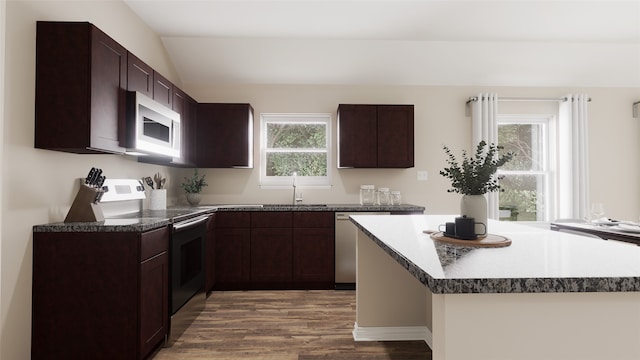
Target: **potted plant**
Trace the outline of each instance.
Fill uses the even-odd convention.
[[[197,167],[196,168],[192,177],[189,178],[185,177],[185,181],[181,185],[182,189],[186,192],[186,196],[187,200],[191,206],[197,206],[201,199],[200,193],[204,187],[208,185],[205,180],[205,175],[199,176]]]
[[[510,161],[516,155],[511,152],[500,154],[498,153],[504,147],[493,144],[487,145],[486,141],[482,140],[477,146],[474,157],[469,157],[466,151],[462,150],[462,163],[460,164],[456,157],[446,145],[443,148],[448,157],[447,162],[449,166],[440,171],[441,175],[451,180],[451,188],[446,191],[463,194],[461,201],[461,216],[474,217],[476,221],[487,225],[487,201],[485,195],[486,193],[500,190],[499,179],[495,174],[498,168]]]

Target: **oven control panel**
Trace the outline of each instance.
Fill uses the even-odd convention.
[[[100,202],[123,201],[130,200],[145,199],[145,189],[142,180],[136,179],[106,179],[102,187],[104,193]]]

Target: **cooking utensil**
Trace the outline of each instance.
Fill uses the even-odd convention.
[[[163,187],[163,185],[166,180],[164,177],[163,179],[159,172],[154,175],[155,184],[156,182],[157,186],[157,189],[162,189]]]
[[[154,184],[152,179],[150,178],[152,177],[145,177],[144,180],[147,185],[150,186],[151,189],[154,189]]]

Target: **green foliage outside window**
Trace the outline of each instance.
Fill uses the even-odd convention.
[[[294,171],[299,176],[327,176],[327,130],[325,124],[309,123],[267,123],[267,141],[266,176],[291,176]]]
[[[507,151],[517,154],[512,161],[504,165],[500,170],[526,172],[539,171],[544,168],[541,157],[543,153],[541,130],[540,125],[536,124],[525,123],[517,124],[499,125],[498,130],[498,142]],[[500,209],[510,210],[513,215],[509,218],[500,218],[504,220],[533,221],[537,220],[539,201],[537,192],[544,184],[544,176],[537,174],[501,174],[500,186],[502,190],[499,196]],[[517,217],[512,216],[516,213]]]

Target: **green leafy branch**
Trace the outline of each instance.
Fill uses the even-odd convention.
[[[208,186],[205,180],[205,175],[199,176],[197,167],[196,168],[192,177],[190,178],[184,177],[185,182],[180,185],[184,191],[188,193],[200,193],[204,186]]]
[[[451,184],[452,188],[446,191],[470,195],[479,195],[500,190],[499,181],[499,177],[493,176],[498,168],[511,160],[516,155],[510,151],[500,157],[499,151],[504,147],[493,144],[489,145],[487,150],[485,151],[487,144],[483,139],[477,146],[476,152],[474,157],[469,157],[466,151],[462,150],[462,164],[460,164],[450,149],[446,145],[442,147],[447,155],[447,162],[449,166],[440,171],[441,175],[451,180]]]

